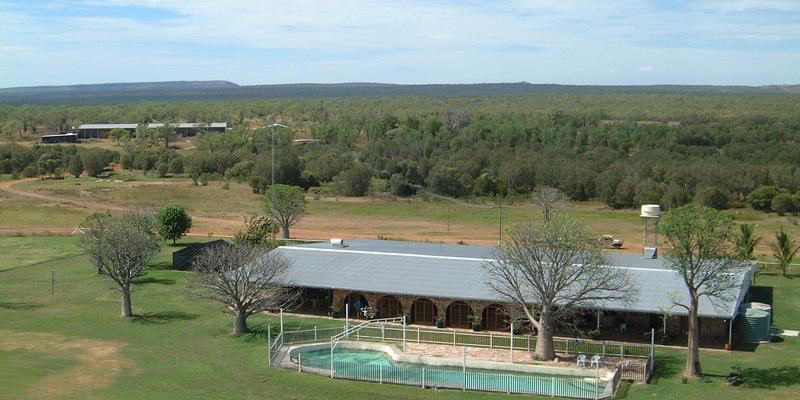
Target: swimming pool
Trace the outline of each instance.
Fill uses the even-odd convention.
[[[453,366],[453,362],[458,360],[447,359],[450,365],[435,365],[413,362],[396,361],[397,355],[379,349],[349,348],[345,342],[335,349],[333,360],[334,377],[385,383],[405,384],[431,388],[445,388],[545,395],[579,398],[608,398],[613,391],[608,380],[595,379],[595,370],[587,370],[581,375],[563,375],[478,368],[469,365],[476,364],[482,365],[500,363],[484,363],[469,361],[466,368]],[[331,355],[329,347],[315,346],[299,346],[290,350],[289,357],[293,365],[306,372],[329,375],[331,370]],[[512,365],[518,368],[525,366]]]

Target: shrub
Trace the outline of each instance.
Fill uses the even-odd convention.
[[[727,209],[729,205],[729,196],[727,192],[718,187],[703,187],[696,192],[694,200],[700,205],[721,210]]]
[[[172,240],[173,244],[187,233],[192,226],[192,219],[181,205],[171,204],[163,207],[157,211],[156,218],[158,225],[159,235],[165,240]]]
[[[35,165],[30,165],[26,166],[22,171],[22,176],[26,178],[28,178],[35,177],[39,175],[38,170]]]
[[[794,196],[785,192],[783,192],[776,195],[772,200],[771,205],[771,209],[776,212],[781,216],[785,215],[788,212],[794,212],[795,210]]]
[[[752,208],[758,210],[767,212],[771,211],[773,198],[781,192],[780,188],[773,186],[760,186],[747,195],[747,199]]]
[[[334,182],[337,194],[344,196],[362,197],[368,193],[371,176],[370,172],[366,167],[360,166],[345,171],[335,177]]]
[[[416,188],[407,182],[404,176],[400,174],[393,174],[387,183],[390,193],[397,196],[402,197],[408,197],[412,196],[416,194]]]
[[[169,161],[169,172],[173,174],[182,174],[184,171],[184,167],[183,158],[180,156],[176,156]]]

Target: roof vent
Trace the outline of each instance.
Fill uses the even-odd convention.
[[[339,238],[334,238],[330,239],[330,244],[333,246],[344,247],[344,243],[343,239]]]

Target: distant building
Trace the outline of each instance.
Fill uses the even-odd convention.
[[[205,131],[214,132],[225,132],[227,129],[227,122],[215,122],[206,124],[200,123],[173,123],[169,125],[175,128],[178,135],[186,137],[187,136],[195,136],[197,133]],[[151,123],[146,126],[150,129],[156,129],[164,126],[164,123]]]
[[[100,138],[107,138],[109,133],[113,129],[124,129],[134,134],[138,128],[138,124],[81,124],[77,129],[77,139]]]
[[[78,143],[78,135],[75,133],[60,133],[62,134],[46,135],[41,136],[42,143],[48,144],[57,143]]]
[[[317,139],[309,138],[307,139],[295,139],[293,140],[293,144],[297,144],[301,145],[308,144],[319,144],[321,139]]]

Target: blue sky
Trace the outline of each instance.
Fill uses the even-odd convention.
[[[134,81],[195,80],[228,80],[241,84],[316,82],[462,83],[526,81],[536,83],[585,84],[717,84],[748,85],[800,83],[800,0],[625,1],[621,0],[420,1],[340,0],[335,1],[175,0],[100,0],[22,1],[0,0],[0,87]]]

